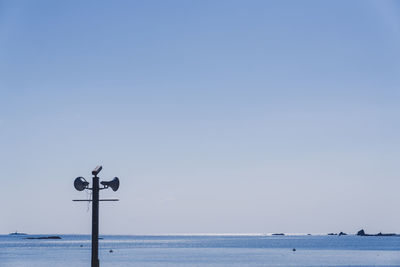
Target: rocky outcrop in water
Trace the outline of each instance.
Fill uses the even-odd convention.
[[[16,232],[8,234],[11,235],[28,235],[25,233],[20,233],[16,231]]]
[[[366,234],[364,230],[362,229],[359,231],[358,231],[356,235],[359,236],[396,236],[396,234],[394,233],[383,233],[381,232],[377,234]]]
[[[362,229],[359,231],[358,231],[356,235],[359,236],[365,236],[366,235],[364,230]]]

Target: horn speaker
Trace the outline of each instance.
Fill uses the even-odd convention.
[[[81,191],[82,191],[88,187],[89,183],[90,182],[88,182],[82,177],[77,177],[74,182],[74,186],[76,190]]]
[[[117,191],[119,187],[120,183],[118,178],[116,177],[110,181],[102,181],[101,184],[106,187],[111,187],[113,191]]]

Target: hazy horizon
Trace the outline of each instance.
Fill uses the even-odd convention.
[[[353,234],[362,229],[369,233],[400,233],[399,193],[400,123],[400,1],[228,1],[224,0],[191,2],[183,1],[22,1],[0,1],[0,134],[1,190],[0,233],[7,234],[11,232],[91,234],[91,212],[86,203],[75,203],[71,199],[86,199],[88,194],[74,190],[73,180],[80,175],[91,181],[91,170],[97,165],[103,165],[100,180],[109,180],[116,176],[121,179],[119,191],[102,190],[100,198],[119,198],[120,202],[100,204],[100,234],[259,233],[315,233],[344,232]]]
[[[299,233],[279,232],[247,233],[208,233],[154,233],[140,234],[130,233],[132,234],[115,233],[111,234],[107,233],[99,233],[99,236],[240,236],[253,236],[257,237],[268,236],[274,237],[285,236],[344,236],[348,235],[353,236],[358,236],[358,232],[363,229],[367,237],[368,236],[379,236],[379,234],[384,234],[391,237],[400,235],[400,233],[395,233],[381,232],[377,233],[369,232],[368,230],[360,228],[355,232],[347,232],[339,231],[315,233]],[[44,236],[48,237],[53,236],[64,236],[74,235],[87,236],[91,236],[91,233],[33,233],[29,233],[17,231],[7,233],[0,233],[0,235],[5,236],[37,236]]]

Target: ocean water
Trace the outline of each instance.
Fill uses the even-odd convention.
[[[400,266],[400,236],[389,237],[331,236],[273,236],[255,235],[243,236],[227,235],[225,236],[102,236],[99,250],[100,266],[120,267],[131,266],[151,267],[172,266],[190,267],[197,266],[340,266]],[[0,235],[0,267],[73,267],[90,266],[91,243],[89,235],[61,235],[62,240],[31,240],[23,239],[27,236],[16,236]]]

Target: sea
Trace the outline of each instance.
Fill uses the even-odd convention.
[[[157,235],[136,236],[120,235],[103,235],[99,241],[99,252],[100,266],[121,267],[133,266],[148,267],[174,266],[183,267],[205,266],[209,267],[230,266],[355,266],[400,266],[400,236],[357,236],[353,235],[339,236],[315,235],[287,235],[281,236],[261,235]],[[59,240],[36,240],[24,239],[32,236],[18,235],[0,235],[0,267],[90,267],[91,251],[91,235],[61,235]]]

